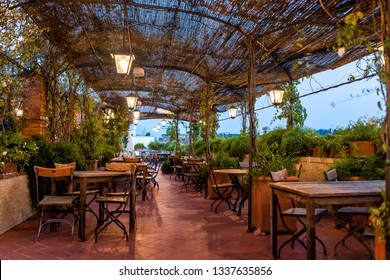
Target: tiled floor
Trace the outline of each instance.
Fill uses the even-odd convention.
[[[154,191],[154,197],[145,201],[137,200],[137,232],[130,235],[130,240],[126,242],[124,236],[115,225],[111,225],[99,238],[98,242],[94,243],[94,234],[95,220],[91,214],[87,212],[86,242],[77,242],[77,231],[71,240],[69,226],[61,226],[58,232],[51,232],[41,235],[40,241],[34,242],[38,224],[37,215],[32,218],[0,236],[0,259],[23,260],[35,259],[40,260],[55,260],[59,259],[72,260],[120,260],[124,259],[135,260],[226,260],[257,260],[271,260],[270,235],[260,236],[247,232],[247,208],[244,208],[242,216],[238,217],[231,211],[222,207],[218,213],[214,213],[210,208],[211,201],[204,199],[202,195],[189,188],[188,192],[181,191],[181,182],[170,180],[169,175],[161,174],[158,178],[160,189]],[[364,248],[353,239],[348,240],[347,248],[340,246],[336,256],[333,252],[333,246],[346,232],[334,228],[334,216],[328,215],[318,224],[317,233],[327,246],[328,254],[324,255],[318,245],[317,259],[368,259],[368,255]],[[305,249],[298,243],[294,249],[287,245],[283,250],[281,259],[306,259]],[[281,236],[279,240],[284,240],[288,236]],[[122,218],[127,222],[127,215]]]

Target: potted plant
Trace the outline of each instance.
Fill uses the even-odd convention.
[[[370,213],[371,213],[370,220],[375,229],[375,259],[385,259],[385,250],[386,238],[390,236],[390,209],[386,205],[385,192],[383,191],[382,193],[384,201],[379,207],[375,207],[371,208]]]
[[[375,154],[375,150],[376,146],[375,144],[378,140],[380,141],[379,125],[379,121],[375,119],[369,119],[359,118],[355,123],[351,122],[343,131],[345,141],[349,143],[349,155],[357,157],[364,156],[369,156]]]
[[[38,149],[34,142],[25,140],[17,133],[6,133],[0,132],[0,173],[15,173],[19,171],[24,171],[29,165],[30,158],[35,154],[36,154]]]

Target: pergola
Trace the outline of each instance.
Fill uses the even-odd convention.
[[[365,46],[351,46],[342,58],[337,54],[337,32],[346,15],[359,10],[365,15],[360,24],[365,27],[365,35],[377,46],[381,44],[380,38],[372,30],[374,19],[379,22],[379,8],[374,6],[375,1],[317,1],[309,0],[287,1],[249,1],[173,0],[120,1],[110,0],[44,1],[18,1],[41,28],[45,28],[49,40],[62,51],[91,87],[109,104],[124,102],[124,97],[136,92],[143,104],[139,108],[143,113],[143,118],[154,118],[165,115],[155,109],[160,108],[172,113],[179,119],[190,120],[190,114],[200,113],[200,95],[212,87],[216,98],[212,108],[218,112],[226,111],[230,106],[248,100],[249,92],[248,72],[253,65],[253,93],[256,97],[261,96],[280,83],[293,80],[322,71],[338,67],[368,54]],[[135,55],[134,67],[142,67],[145,71],[145,77],[117,74],[111,53],[124,48]]]
[[[178,119],[191,120],[200,113],[204,96],[213,98],[212,109],[217,112],[226,111],[231,105],[245,102],[249,103],[250,126],[252,140],[254,131],[253,105],[256,98],[266,93],[277,85],[319,72],[338,67],[367,55],[367,47],[358,44],[349,46],[341,58],[337,52],[340,43],[337,39],[338,32],[345,24],[344,20],[347,15],[358,12],[364,15],[358,22],[359,28],[375,49],[389,38],[390,0],[268,0],[222,0],[218,1],[208,0],[69,0],[20,0],[19,2],[26,11],[45,32],[52,44],[62,51],[68,60],[105,102],[112,104],[125,103],[125,96],[132,93],[138,95],[143,104],[137,108],[143,112],[143,118],[161,118],[174,115]],[[135,55],[134,66],[145,69],[145,77],[116,74],[112,53],[124,48]],[[390,208],[390,172],[387,172],[387,202]],[[388,45],[384,50],[387,58],[389,51]],[[390,242],[387,242],[387,255],[389,255]],[[389,82],[387,82],[387,96],[389,96]],[[385,71],[389,73],[389,64]]]

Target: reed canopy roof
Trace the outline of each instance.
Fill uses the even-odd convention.
[[[202,93],[211,89],[215,92],[214,109],[220,112],[248,98],[248,70],[250,66],[250,51],[254,51],[255,83],[255,95],[261,96],[280,83],[293,80],[319,72],[338,67],[367,55],[367,47],[358,45],[349,47],[343,57],[338,56],[337,34],[347,15],[359,11],[365,16],[358,23],[365,35],[375,44],[381,44],[374,30],[375,22],[380,22],[377,2],[372,0],[158,0],[35,0],[19,0],[21,5],[40,27],[44,29],[50,41],[65,54],[67,60],[72,63],[89,85],[109,104],[125,102],[125,96],[135,92],[142,103],[141,110],[151,118],[165,116],[172,113],[183,119],[189,119],[200,110]],[[136,56],[132,67],[142,67],[145,72],[144,77],[134,77],[132,71],[129,75],[117,74],[114,61],[111,54],[123,48],[131,52]]]

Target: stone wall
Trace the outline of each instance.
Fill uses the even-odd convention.
[[[333,163],[333,159],[332,158],[310,157],[301,157],[300,162],[301,164],[302,162],[302,172],[300,176],[300,181],[324,181],[325,179],[324,175],[324,171],[327,171]]]
[[[21,175],[12,178],[4,179],[0,180],[0,193],[1,191],[0,200],[0,235],[24,221],[29,218],[35,214],[35,209],[32,205],[30,193],[28,186],[28,175]]]

